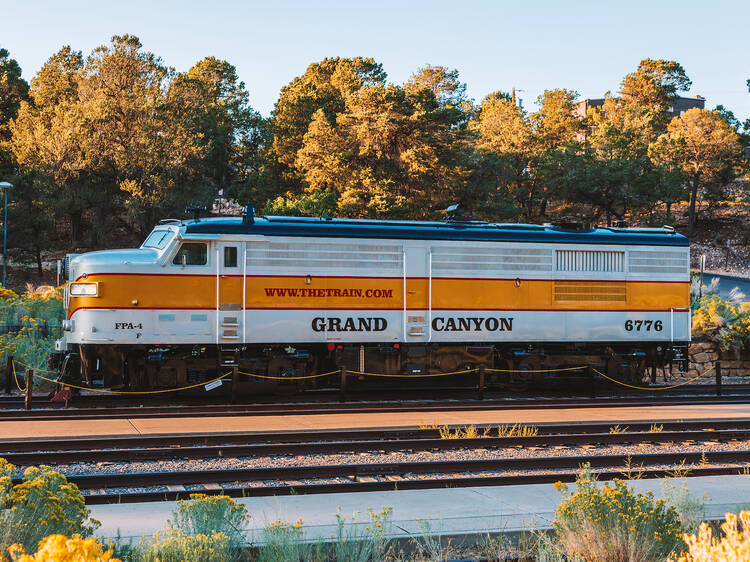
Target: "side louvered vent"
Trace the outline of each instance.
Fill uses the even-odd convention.
[[[367,269],[400,274],[403,268],[403,248],[399,245],[389,245],[306,242],[293,243],[281,242],[271,242],[267,244],[249,246],[246,255],[248,271],[267,270],[303,273],[316,270],[343,269],[352,271]]]
[[[624,272],[625,253],[621,251],[583,250],[556,250],[556,267],[557,271],[585,272]]]
[[[491,274],[506,272],[510,273],[552,271],[553,261],[552,251],[547,249],[533,248],[439,248],[432,249],[432,267],[434,272],[441,273],[470,272],[476,274],[486,273]]]
[[[687,251],[636,251],[629,252],[629,271],[633,273],[662,274],[688,274],[689,258]]]
[[[596,282],[574,281],[555,281],[554,286],[554,297],[555,301],[606,301],[626,302],[627,298],[626,284],[623,282],[610,282],[604,283]]]

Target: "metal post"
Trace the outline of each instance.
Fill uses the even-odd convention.
[[[590,394],[592,399],[597,397],[596,396],[596,383],[595,376],[594,372],[590,366],[587,366],[587,370],[590,380]]]
[[[239,377],[238,366],[234,365],[232,372],[231,399],[232,403],[236,403],[238,396],[238,387]]]
[[[722,382],[721,365],[721,361],[716,361],[715,366],[716,388],[716,392],[717,396],[721,396],[722,392]]]
[[[6,359],[6,375],[5,394],[11,394],[12,385],[12,381],[11,379],[13,375],[13,356],[9,355]]]
[[[3,248],[3,264],[2,283],[3,289],[6,285],[6,272],[7,250],[7,189],[4,189],[4,225]]]
[[[346,401],[346,367],[341,365],[340,372],[341,379],[340,382],[340,401]]]
[[[484,364],[480,364],[479,369],[479,375],[478,398],[479,400],[483,400],[484,396],[485,384],[485,368]]]
[[[24,406],[24,410],[31,410],[32,406],[33,388],[33,369],[28,369],[26,373],[26,388]]]

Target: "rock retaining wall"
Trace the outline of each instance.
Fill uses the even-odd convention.
[[[746,350],[742,352],[733,351],[723,352],[714,344],[709,342],[692,342],[689,348],[689,357],[690,361],[689,370],[686,376],[690,377],[694,377],[715,365],[716,360],[721,360],[721,368],[722,376],[731,377],[750,377],[750,350]]]

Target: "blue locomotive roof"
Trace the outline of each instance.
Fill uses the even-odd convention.
[[[182,221],[186,234],[246,234],[272,236],[326,237],[349,238],[443,240],[596,244],[642,245],[659,246],[689,246],[689,239],[669,228],[629,228],[597,227],[582,231],[567,230],[556,226],[507,223],[494,223],[473,221],[465,222],[452,221],[434,222],[318,218],[306,217],[255,217],[253,222],[244,221],[242,217],[221,217]]]

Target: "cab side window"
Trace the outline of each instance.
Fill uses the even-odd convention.
[[[224,267],[237,267],[237,255],[238,257],[237,247],[224,247]]]
[[[176,255],[172,264],[179,265],[192,266],[207,265],[207,245],[202,243],[183,243]]]

